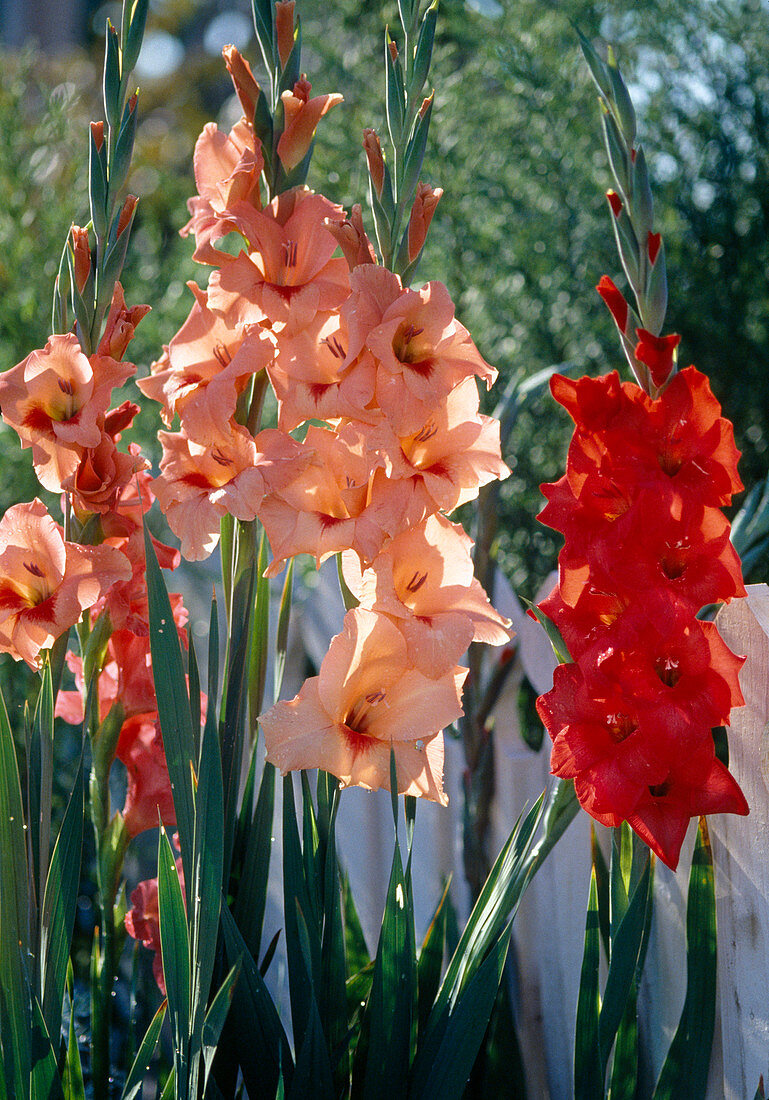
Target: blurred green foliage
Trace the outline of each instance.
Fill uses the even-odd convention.
[[[500,384],[558,362],[591,373],[626,368],[609,317],[593,289],[603,272],[621,282],[603,192],[609,184],[596,101],[570,20],[591,37],[614,41],[638,108],[640,134],[652,167],[658,227],[666,241],[670,287],[669,329],[682,332],[681,356],[709,374],[743,448],[743,478],[749,486],[766,473],[769,418],[765,372],[769,299],[766,282],[769,199],[769,15],[757,0],[693,0],[685,6],[670,0],[541,3],[537,0],[443,0],[432,77],[437,95],[423,177],[444,189],[419,275],[445,281],[484,356],[501,370]],[[11,365],[46,340],[53,276],[68,223],[85,220],[86,121],[99,113],[96,67],[84,57],[49,63],[30,55],[3,59],[5,78],[0,94],[0,365]],[[190,262],[191,244],[178,238],[192,186],[191,157],[195,136],[209,118],[227,127],[239,114],[224,67],[212,48],[212,25],[228,10],[248,15],[248,4],[167,0],[153,9],[148,30],[173,35],[184,50],[182,65],[160,78],[141,77],[141,121],[130,188],[142,197],[124,281],[128,302],[147,301],[153,305],[131,348],[142,375],[191,308],[188,278],[204,283],[208,272]],[[383,133],[383,24],[397,22],[395,2],[300,0],[306,68],[317,92],[341,90],[346,101],[321,123],[309,183],[348,207],[365,199],[367,183],[360,131],[370,124]],[[561,475],[570,424],[546,392],[526,404],[512,433],[497,550],[502,567],[514,585],[530,596],[554,562],[558,540],[535,522],[541,482]],[[1,507],[36,492],[27,460],[2,428]],[[156,413],[145,408],[133,433],[156,461]],[[254,37],[244,49],[259,74]],[[102,48],[94,29],[93,56]]]

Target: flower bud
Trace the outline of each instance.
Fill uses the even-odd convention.
[[[440,188],[434,188],[420,182],[418,185],[410,217],[408,231],[408,256],[410,264],[418,257],[424,245],[428,229],[439,201],[444,191]]]
[[[73,251],[74,255],[74,271],[77,290],[82,294],[91,270],[91,260],[88,229],[73,225],[71,229]]]
[[[295,0],[276,0],[275,7],[275,14],[277,43],[281,69],[285,68],[294,45],[294,14]]]
[[[96,149],[100,152],[104,143],[104,122],[100,120],[99,122],[90,122],[91,133],[93,137]]]
[[[363,145],[367,158],[369,171],[376,195],[381,198],[384,180],[384,161],[380,141],[374,129],[366,128],[363,132]]]
[[[325,219],[324,226],[337,241],[351,270],[362,264],[377,263],[373,246],[366,233],[363,225],[361,204],[354,204],[350,217],[340,223],[331,219]]]
[[[133,215],[138,202],[138,197],[130,194],[126,198],[119,218],[116,236],[119,238],[132,221]]]
[[[222,51],[226,66],[230,75],[247,121],[253,123],[255,111],[260,89],[248,62],[240,53],[234,45],[226,45]]]

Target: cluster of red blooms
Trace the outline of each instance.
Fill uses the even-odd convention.
[[[328,199],[303,187],[290,188],[263,205],[259,188],[264,154],[250,122],[259,90],[247,62],[230,46],[224,54],[246,116],[226,135],[209,123],[196,144],[194,164],[198,195],[189,202],[196,259],[213,267],[206,291],[192,285],[196,300],[189,317],[140,387],[161,404],[168,427],[178,418],[179,430],[160,433],[164,453],[154,490],[186,558],[201,559],[215,547],[223,514],[262,522],[272,548],[271,576],[294,554],[309,553],[318,561],[345,551],[345,575],[361,606],[349,613],[321,668],[292,702],[277,704],[262,720],[268,757],[284,771],[322,766],[346,784],[389,787],[390,745],[395,745],[399,787],[443,802],[441,730],[462,714],[460,696],[466,670],[456,664],[472,639],[501,643],[509,639],[508,623],[494,611],[473,575],[469,538],[444,515],[477,495],[480,486],[508,472],[500,456],[499,424],[480,413],[476,376],[489,386],[496,376],[458,320],[446,287],[433,281],[417,291],[404,287],[397,275],[378,265],[357,207],[350,218]],[[293,91],[309,117],[276,152],[287,170],[305,156],[320,115],[340,97],[309,99],[306,81]],[[278,401],[278,429],[258,430],[248,413],[249,390],[265,370]],[[438,192],[420,185],[411,215],[409,237],[410,261],[420,253]],[[237,256],[216,246],[229,233],[241,237]],[[374,167],[383,155],[371,131],[365,148]],[[288,433],[311,420],[300,443]],[[277,4],[283,18],[294,6]]]
[[[538,711],[552,739],[552,773],[574,780],[580,803],[597,820],[610,827],[626,821],[669,866],[675,867],[690,817],[717,812],[748,813],[747,803],[735,780],[716,758],[711,728],[728,723],[731,709],[743,703],[737,675],[743,660],[728,649],[713,623],[697,619],[703,606],[745,594],[739,559],[729,539],[729,523],[720,510],[741,487],[732,430],[702,373],[691,367],[669,378],[656,375],[663,391],[654,400],[634,383],[620,383],[617,373],[574,381],[555,375],[551,390],[576,423],[563,479],[542,489],[549,500],[539,519],[564,535],[557,587],[540,607],[559,628],[574,662],[556,668],[553,689],[538,700]]]

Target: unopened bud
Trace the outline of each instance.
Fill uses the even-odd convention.
[[[647,235],[647,252],[650,264],[654,265],[661,246],[661,234],[649,231]]]
[[[100,152],[104,143],[104,122],[100,120],[97,122],[91,122],[90,125],[92,135],[97,151]]]
[[[627,332],[629,309],[627,302],[622,294],[609,276],[603,275],[596,288],[599,294],[610,311],[621,334],[625,335]]]
[[[129,400],[126,400],[118,407],[109,411],[105,416],[104,431],[116,441],[118,436],[130,426],[135,417],[140,411],[140,407]]]
[[[351,271],[360,264],[377,263],[373,246],[366,233],[363,225],[361,204],[354,204],[350,217],[340,223],[331,219],[325,219],[324,225],[327,230],[335,239],[340,247]]]
[[[411,212],[408,229],[408,256],[410,264],[418,257],[423,248],[428,230],[438,203],[443,193],[442,188],[434,188],[420,182],[417,187],[415,198]]]
[[[398,58],[398,49],[396,44],[394,40],[388,37],[387,45],[389,50],[392,62],[395,63]]]
[[[380,141],[374,129],[366,128],[363,132],[363,146],[366,154],[370,176],[377,197],[381,199],[384,181],[384,161]]]
[[[608,190],[606,193],[606,197],[615,218],[618,218],[623,208],[623,204],[618,194],[613,190]]]
[[[75,281],[78,291],[82,294],[91,270],[91,260],[88,229],[73,225],[71,230],[74,259],[74,269]]]
[[[234,45],[226,45],[222,51],[226,66],[230,75],[245,116],[248,122],[253,123],[255,111],[260,89],[248,62],[240,53]]]
[[[126,198],[119,218],[116,237],[120,237],[130,223],[134,213],[139,197],[129,194]]]
[[[275,15],[277,43],[281,69],[285,69],[287,63],[294,45],[294,14],[295,0],[276,0],[275,7]]]
[[[434,94],[434,90],[430,95],[423,100],[418,113],[420,119],[424,118],[426,114],[433,104]]]

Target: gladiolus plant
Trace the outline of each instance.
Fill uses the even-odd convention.
[[[183,231],[202,273],[190,286],[189,315],[136,384],[161,421],[159,469],[122,440],[141,408],[116,392],[137,370],[125,355],[148,306],[127,303],[121,275],[139,199],[126,192],[140,100],[131,79],[143,38],[149,0],[123,0],[120,28],[107,21],[103,120],[90,124],[88,165],[90,220],[68,233],[57,278],[50,339],[0,376],[0,411],[30,455],[42,488],[60,496],[61,524],[39,499],[11,507],[0,521],[0,648],[40,676],[24,717],[25,754],[18,759],[5,706],[0,712],[0,1096],[135,1097],[155,1082],[163,1097],[461,1097],[474,1066],[499,1062],[498,1033],[512,1019],[506,966],[514,916],[528,883],[581,806],[614,834],[610,872],[596,842],[595,869],[613,877],[607,1011],[588,1020],[598,1001],[596,944],[588,938],[577,1022],[598,1044],[577,1043],[576,1086],[583,1097],[602,1095],[611,1049],[628,1043],[651,903],[651,851],[674,869],[690,818],[716,812],[747,813],[745,797],[716,752],[711,732],[741,703],[740,664],[702,609],[746,593],[724,509],[741,486],[732,429],[701,373],[677,368],[678,336],[661,336],[667,295],[662,238],[654,231],[648,174],[622,76],[582,40],[604,103],[607,138],[619,175],[607,200],[637,313],[608,276],[599,282],[635,380],[540,374],[576,424],[563,479],[547,487],[542,521],[565,535],[556,588],[538,607],[564,660],[537,708],[552,741],[552,784],[515,825],[495,861],[484,850],[489,805],[479,805],[497,701],[514,658],[512,622],[490,602],[495,484],[510,473],[503,454],[522,391],[509,388],[494,417],[481,410],[499,372],[483,358],[443,282],[417,280],[419,263],[444,190],[422,179],[435,93],[428,85],[438,1],[401,0],[398,27],[385,33],[386,145],[372,127],[362,133],[369,198],[348,210],[307,184],[316,132],[344,97],[314,87],[303,69],[300,12],[293,0],[253,0],[253,19],[266,83],[234,45],[222,51],[242,115],[227,132],[207,122],[192,153],[196,190]],[[474,908],[457,936],[447,887],[421,946],[416,941],[412,865],[417,797],[446,806],[444,737],[461,736],[466,754],[465,859]],[[391,792],[395,845],[380,938],[370,957],[335,842],[341,791],[350,786]],[[336,558],[344,620],[318,667],[291,699],[281,698],[297,555],[317,565]],[[212,600],[205,683],[181,594],[168,593],[162,571],[221,554],[224,611]],[[127,986],[123,949],[131,941],[136,965],[149,948],[157,1009],[143,1035],[122,1049],[115,991]],[[62,821],[54,827],[55,719],[83,731],[76,777]],[[269,944],[264,936],[277,774],[282,773],[283,928]],[[70,955],[77,896],[90,873],[99,907],[89,974],[75,973]],[[159,828],[157,865],[131,890],[127,870],[148,831]],[[91,994],[86,1059],[75,1035],[76,983]],[[460,524],[458,510],[480,499],[477,547]],[[147,517],[155,505],[180,549],[153,536]],[[287,1008],[277,994],[275,952],[286,953]],[[93,830],[93,867],[83,855],[86,814]],[[711,873],[703,818],[697,864]],[[270,588],[276,577],[281,593],[272,634]]]

